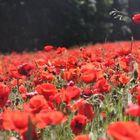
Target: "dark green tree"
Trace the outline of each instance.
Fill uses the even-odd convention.
[[[57,46],[64,46],[68,47],[76,44],[93,43],[98,42],[113,41],[117,40],[130,39],[129,29],[135,30],[137,26],[137,30],[133,32],[135,38],[139,39],[140,33],[139,31],[140,27],[133,24],[128,25],[127,23],[117,20],[119,19],[114,20],[109,14],[111,10],[115,8],[125,13],[130,19],[134,13],[140,11],[139,1],[133,0],[71,0],[35,0],[0,0],[0,20],[1,18],[0,27],[0,51],[11,51],[15,50],[17,51],[39,49],[43,48],[43,46],[47,44],[51,44]]]

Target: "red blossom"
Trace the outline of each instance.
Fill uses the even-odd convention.
[[[134,117],[140,117],[140,106],[136,104],[132,104],[134,103],[131,104],[130,103],[125,111],[126,114]]]
[[[69,98],[72,99],[76,99],[80,97],[80,92],[81,92],[79,88],[75,86],[70,87],[72,86],[70,86],[66,88],[66,92],[68,93],[66,93]]]
[[[46,45],[44,48],[45,51],[48,52],[52,51],[54,48],[54,46],[50,45]]]
[[[30,64],[26,63],[21,65],[18,67],[18,73],[22,75],[29,76],[30,76],[32,68],[33,70],[34,68],[34,66]]]
[[[91,83],[96,81],[96,71],[94,70],[86,70],[86,71],[82,73],[81,78],[82,81],[86,83]]]
[[[75,102],[72,108],[75,110],[78,110],[78,113],[82,115],[86,116],[89,121],[93,119],[95,114],[94,112],[93,105],[84,100],[79,100]]]
[[[36,90],[40,95],[42,95],[47,99],[49,99],[50,96],[54,96],[57,92],[57,90],[55,86],[55,85],[48,83],[42,83],[44,84],[37,85]]]
[[[140,126],[135,122],[130,121],[126,122],[121,122],[122,121],[118,122],[114,122],[110,124],[107,130],[108,135],[110,136],[115,140],[139,140],[140,138]]]
[[[15,130],[21,134],[22,134],[28,130],[28,121],[29,113],[22,111],[16,111],[6,110],[3,114],[3,128],[6,130]]]
[[[73,133],[77,135],[78,134],[80,134],[85,127],[87,123],[87,117],[83,115],[78,114],[78,115],[75,116],[72,120],[70,126],[72,130]]]
[[[140,14],[135,14],[132,18],[134,23],[136,24],[140,24]]]
[[[102,78],[103,79],[99,79],[96,83],[94,87],[93,85],[93,93],[106,93],[110,91],[111,89],[111,87],[106,79]]]
[[[39,128],[44,128],[49,125],[56,125],[62,123],[64,123],[67,119],[67,118],[62,112],[58,111],[49,111],[47,112],[39,113],[38,116],[37,114],[35,119],[37,124],[38,129]]]
[[[33,97],[32,97],[29,102],[30,103],[26,103],[24,106],[24,110],[30,112],[34,114],[37,114],[41,112],[46,112],[50,110],[51,110],[51,108],[48,104],[45,98],[43,98],[45,97],[41,95],[37,95]]]
[[[8,99],[9,93],[10,95],[10,90],[8,86],[2,83],[0,83],[0,107],[3,107],[6,103]]]
[[[72,140],[91,140],[90,136],[88,135],[80,135],[76,137]]]

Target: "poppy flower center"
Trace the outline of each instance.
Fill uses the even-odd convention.
[[[83,125],[81,124],[83,123],[76,122],[75,128],[81,129]]]

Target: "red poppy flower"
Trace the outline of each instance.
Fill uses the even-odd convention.
[[[44,80],[51,82],[54,78],[53,74],[52,74],[47,71],[42,71],[40,74],[40,78],[42,81],[46,81]]]
[[[64,47],[58,47],[56,51],[56,54],[63,54],[67,49]]]
[[[19,74],[18,69],[19,68],[14,67],[13,68],[9,68],[9,77],[18,79],[23,77],[22,76],[22,75]]]
[[[110,124],[107,131],[108,135],[112,137],[113,138],[115,139],[113,140],[139,140],[140,138],[140,126],[135,122],[129,121],[127,122],[115,122]]]
[[[35,62],[38,67],[46,65],[47,61],[45,59],[41,58],[37,59],[36,58]]]
[[[91,104],[84,100],[80,100],[76,102],[73,106],[73,108],[77,108],[78,109],[78,113],[87,117],[88,120],[92,120],[94,117],[94,110],[92,104]]]
[[[136,104],[129,104],[129,105],[125,111],[125,113],[134,117],[140,117],[140,106]]]
[[[75,86],[70,86],[66,88],[66,96],[69,97],[70,101],[72,99],[76,99],[80,97],[81,90],[77,87]]]
[[[70,71],[64,71],[61,76],[64,80],[72,80],[72,72]]]
[[[3,114],[3,128],[6,130],[14,130],[21,134],[22,134],[28,130],[28,122],[29,114],[27,112],[21,111],[16,111],[6,110]]]
[[[79,112],[78,110],[79,114],[85,115],[86,116],[88,120],[92,120],[94,117],[94,112],[92,104],[86,103],[82,104],[79,108]]]
[[[91,54],[93,54],[91,52],[85,49],[83,49],[82,52],[82,57],[87,60],[87,59],[91,58]]]
[[[103,79],[99,79],[93,88],[93,92],[96,93],[105,93],[110,91],[111,87],[106,79],[102,78]]]
[[[91,140],[90,136],[88,135],[80,135],[76,137],[72,140]]]
[[[69,56],[67,62],[68,67],[75,67],[77,63],[78,60],[77,57],[73,56]]]
[[[119,64],[120,68],[121,68],[126,72],[130,71],[131,69],[132,71],[132,67],[130,66],[131,60],[128,59],[127,56],[125,57],[121,57],[123,58],[119,59]]]
[[[121,74],[118,80],[119,80],[120,83],[125,85],[126,84],[129,82],[130,78],[129,77],[124,75],[125,74]]]
[[[62,123],[64,123],[67,119],[67,118],[62,112],[58,111],[49,111],[51,112],[41,113],[40,113],[37,115],[36,116],[37,127],[40,128],[44,128],[49,125],[56,125]]]
[[[57,58],[54,58],[52,62],[52,66],[48,67],[49,72],[52,72],[56,74],[60,74],[60,71],[62,70],[59,70],[66,67],[66,60],[62,58],[61,59],[56,57]]]
[[[31,125],[32,130],[31,131],[32,134],[29,135],[32,135],[32,139],[34,140],[38,140],[38,139],[35,129],[34,124],[33,126],[32,121],[29,122],[29,118],[30,116],[30,120],[32,120],[32,118],[30,114],[24,111],[20,111],[18,110],[14,111],[8,110],[4,112],[3,115],[3,128],[6,130],[13,130],[17,132],[21,135],[21,139],[24,140],[28,140],[29,137],[28,136],[29,125]]]
[[[56,94],[57,93],[57,89],[56,89],[55,85],[48,83],[44,83],[39,85],[36,87],[37,92],[41,95],[42,95],[47,99],[49,99],[49,96],[52,96]]]
[[[93,93],[92,89],[87,87],[88,88],[83,89],[82,93],[83,97],[87,98],[86,97],[88,98],[89,97],[94,94]]]
[[[128,56],[131,52],[131,50],[128,46],[127,48],[125,43],[124,45],[123,43],[119,45],[123,46],[119,49],[118,49],[116,53],[117,53],[117,57],[124,56]]]
[[[104,60],[105,62],[104,61],[105,65],[104,63],[105,67],[107,67],[114,68],[115,64],[114,59],[108,58]]]
[[[75,116],[72,120],[70,126],[72,130],[73,133],[77,135],[78,134],[82,132],[82,131],[85,127],[87,123],[87,117],[83,115],[78,114],[78,115]]]
[[[136,24],[140,24],[140,14],[135,14],[132,18],[134,23]]]
[[[24,110],[25,110],[34,114],[38,114],[37,113],[46,111],[51,110],[51,109],[46,100],[44,97],[45,96],[39,95],[35,95],[37,96],[32,97],[29,102],[30,103],[26,103],[24,106]]]
[[[88,83],[95,82],[96,80],[96,71],[94,70],[85,70],[87,71],[83,72],[81,78],[83,82]]]
[[[8,86],[7,86],[2,83],[0,83],[0,107],[3,107],[6,103],[8,99],[9,93],[10,95],[10,90]]]
[[[65,89],[60,89],[60,91],[56,94],[55,95],[50,97],[49,100],[50,101],[54,103],[55,101],[55,104],[59,105],[63,102],[65,102],[66,103],[70,101],[68,97],[67,98]]]
[[[30,73],[33,68],[34,68],[33,65],[31,65],[27,63],[23,64],[18,67],[18,70],[19,74],[27,76],[30,76],[31,73]]]
[[[48,52],[53,50],[54,48],[54,46],[50,45],[46,45],[44,48],[45,51]]]

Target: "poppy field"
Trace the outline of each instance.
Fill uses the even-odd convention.
[[[56,48],[50,45],[45,46],[43,50],[34,52],[28,52],[18,53],[14,52],[6,55],[0,54],[0,139],[5,140],[140,140],[140,41],[131,41],[129,42],[122,42],[110,43],[91,45],[67,49],[64,47],[60,47]]]

